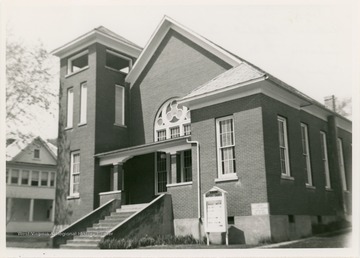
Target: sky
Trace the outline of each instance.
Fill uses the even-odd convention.
[[[360,27],[354,21],[356,14],[354,1],[259,1],[196,1],[134,1],[130,2],[120,1],[49,1],[45,2],[33,1],[5,1],[3,12],[6,25],[13,35],[31,44],[40,40],[48,51],[52,50],[101,25],[144,47],[165,14],[197,33],[248,61],[313,98],[322,103],[325,96],[334,95],[340,98],[353,97],[358,88],[355,84],[358,74],[354,56],[359,53],[355,47],[354,34]],[[46,126],[40,133],[46,138],[57,137],[57,117],[42,117]]]

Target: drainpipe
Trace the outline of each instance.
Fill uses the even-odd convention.
[[[197,185],[198,197],[197,195],[198,201],[198,216],[199,222],[201,219],[201,197],[200,180],[200,149],[199,142],[197,141],[191,141],[187,139],[187,143],[194,144],[196,144],[197,150]]]

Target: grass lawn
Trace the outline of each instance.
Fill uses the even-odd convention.
[[[7,235],[6,238],[6,246],[8,247],[27,248],[50,248],[49,243],[50,236],[23,236],[11,235]]]

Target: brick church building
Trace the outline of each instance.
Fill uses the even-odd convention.
[[[230,243],[256,243],[265,239],[277,241],[299,238],[310,235],[314,225],[324,224],[343,219],[351,219],[352,122],[264,71],[185,27],[168,17],[164,17],[143,49],[137,45],[103,27],[99,27],[52,51],[61,61],[60,84],[60,109],[57,190],[55,224],[68,225],[60,232],[102,232],[99,237],[76,237],[63,240],[57,235],[53,237],[55,247],[95,247],[97,242],[111,232],[118,237],[158,234],[192,235],[196,238],[204,237],[204,193],[215,186],[227,192],[227,217]],[[122,220],[115,221],[113,216],[124,210],[131,211]],[[221,242],[221,235],[213,234],[213,242]],[[105,225],[111,219],[116,222]]]

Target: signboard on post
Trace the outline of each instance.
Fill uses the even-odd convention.
[[[228,230],[227,215],[227,211],[226,196],[227,192],[217,187],[214,187],[208,191],[204,195],[204,213],[205,219],[204,221],[205,231],[207,234],[207,243],[209,246],[209,234],[212,232],[226,232],[226,245],[228,245]]]

